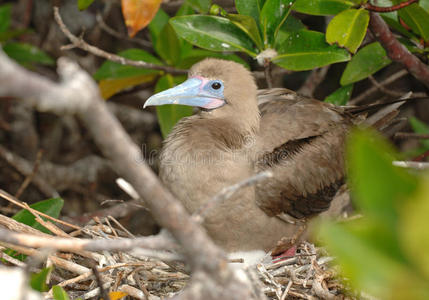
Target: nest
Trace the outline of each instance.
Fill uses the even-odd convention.
[[[121,291],[134,299],[160,299],[173,296],[180,292],[186,285],[190,277],[183,263],[172,261],[175,255],[170,256],[155,252],[127,252],[109,251],[91,252],[87,251],[57,252],[13,245],[1,242],[4,249],[9,248],[32,257],[26,264],[6,254],[1,255],[3,259],[11,265],[26,267],[36,273],[41,267],[54,265],[54,269],[50,275],[48,285],[58,285],[64,288],[72,299],[79,297],[83,299],[98,299],[100,292]],[[343,285],[344,280],[340,280],[338,274],[338,268],[332,265],[334,259],[324,250],[308,242],[303,242],[297,246],[297,255],[273,261],[268,254],[257,266],[243,268],[247,273],[259,290],[269,299],[351,299],[350,290]],[[77,230],[67,233],[51,223],[40,221],[56,235],[60,237],[99,239],[116,239],[122,237],[130,238],[135,237],[111,216],[102,220],[95,218],[94,223]],[[46,234],[4,216],[0,215],[0,225],[16,232],[38,235]],[[52,299],[52,290],[44,294],[45,299]]]

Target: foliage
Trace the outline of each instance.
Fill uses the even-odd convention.
[[[12,30],[10,27],[12,14],[11,5],[9,4],[0,5],[0,46],[2,46],[4,52],[19,63],[27,67],[31,67],[35,64],[48,65],[54,65],[54,60],[50,57],[43,51],[32,45],[20,42],[13,41],[13,39],[29,31],[27,30]]]
[[[349,141],[348,146],[349,183],[354,203],[359,211],[363,213],[364,217],[341,224],[326,222],[318,224],[321,237],[332,253],[337,256],[345,275],[350,278],[354,286],[367,292],[380,299],[429,299],[429,256],[425,250],[429,245],[429,240],[424,228],[429,226],[427,215],[429,211],[428,191],[429,176],[425,175],[418,176],[410,174],[404,169],[392,166],[392,161],[397,154],[375,132],[354,132]]]
[[[54,267],[46,267],[48,268],[43,268],[39,273],[35,273],[31,274],[30,279],[30,286],[35,290],[41,292],[45,292],[49,289],[46,283],[47,278],[51,272],[53,268]]]

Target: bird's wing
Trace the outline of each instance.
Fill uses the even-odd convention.
[[[288,90],[277,89],[272,92],[263,90],[258,97],[264,101],[260,104],[261,118],[260,132],[256,142],[256,171],[271,170],[275,176],[258,184],[256,190],[258,204],[268,215],[275,215],[286,213],[297,218],[307,217],[328,209],[330,203],[338,188],[342,185],[344,178],[344,144],[347,132],[352,123],[351,117],[337,108],[329,104],[299,96]]]

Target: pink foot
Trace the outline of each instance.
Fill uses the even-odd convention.
[[[296,254],[297,247],[296,246],[292,246],[292,247],[288,249],[284,252],[278,255],[272,257],[274,263],[282,261],[295,256]]]

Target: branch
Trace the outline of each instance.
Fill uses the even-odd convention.
[[[363,7],[367,10],[380,13],[384,13],[396,11],[400,9],[410,5],[414,3],[416,3],[420,0],[408,0],[408,1],[395,5],[388,7],[383,7],[375,6],[368,2],[363,5]]]
[[[405,161],[393,161],[392,165],[393,164],[395,166],[406,168],[421,170],[424,170],[429,169],[429,163],[427,162],[406,161]]]
[[[192,220],[181,204],[162,185],[157,177],[141,157],[141,152],[138,146],[132,141],[118,121],[113,115],[100,95],[96,84],[90,76],[80,69],[78,65],[64,58],[58,59],[58,72],[60,76],[60,83],[53,82],[39,75],[24,69],[9,59],[4,53],[0,51],[0,96],[14,96],[28,101],[38,109],[59,114],[68,113],[76,114],[93,138],[96,144],[105,157],[109,159],[114,170],[134,187],[147,206],[158,223],[172,233],[184,250],[184,254],[195,276],[193,282],[180,297],[198,298],[196,293],[205,299],[254,299],[250,281],[241,273],[228,267],[224,252],[219,249],[211,240],[205,231]]]
[[[91,45],[85,42],[82,38],[78,38],[70,32],[62,20],[59,11],[58,7],[53,7],[55,19],[61,30],[67,37],[71,41],[73,46],[81,49],[91,53],[95,55],[123,65],[128,65],[136,67],[145,68],[164,71],[173,74],[187,74],[187,70],[177,69],[172,67],[159,65],[142,61],[138,61],[127,59],[123,57],[110,53]]]
[[[406,47],[399,42],[394,36],[390,30],[388,26],[384,21],[377,13],[371,12],[370,15],[370,24],[369,22],[370,29],[376,38],[381,44],[385,49],[389,57],[394,61],[400,63],[406,67],[413,76],[424,84],[429,88],[429,67],[422,62],[415,56],[408,51]]]
[[[410,133],[408,133],[410,132],[398,132],[394,134],[394,139],[429,139],[429,134]]]

